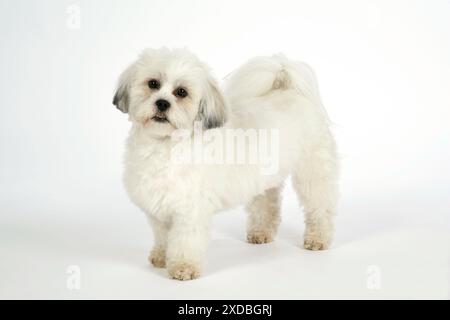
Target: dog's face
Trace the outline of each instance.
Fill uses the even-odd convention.
[[[221,126],[225,123],[227,116],[227,106],[215,80],[211,76],[207,67],[192,54],[184,50],[176,50],[160,49],[158,50],[147,50],[121,75],[113,103],[121,111],[129,114],[130,120],[135,124],[142,127],[150,134],[161,137],[168,136],[176,129],[192,129],[195,121],[202,121],[204,130]]]

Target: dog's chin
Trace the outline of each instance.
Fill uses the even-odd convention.
[[[162,116],[156,115],[155,116],[145,119],[142,123],[143,127],[148,134],[153,136],[160,137],[166,137],[171,135],[176,128],[166,116]]]
[[[148,120],[153,121],[159,123],[165,123],[170,124],[170,122],[166,115],[162,114],[157,114]]]

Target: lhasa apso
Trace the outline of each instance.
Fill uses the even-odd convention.
[[[154,246],[148,259],[156,267],[166,267],[170,276],[175,279],[186,280],[197,278],[200,274],[209,238],[211,219],[214,213],[243,204],[249,213],[247,232],[247,242],[257,244],[273,242],[280,220],[280,205],[283,182],[291,174],[294,188],[304,208],[306,226],[304,238],[304,248],[312,250],[323,250],[329,247],[333,232],[333,217],[336,211],[338,166],[334,139],[329,128],[329,121],[320,99],[314,74],[307,65],[289,60],[282,55],[254,58],[234,72],[226,79],[225,90],[221,89],[205,64],[187,50],[148,49],[121,75],[113,103],[121,111],[128,114],[132,125],[127,144],[124,179],[125,186],[131,200],[147,214],[154,233]],[[191,151],[190,157],[175,156],[174,150]],[[260,155],[264,148],[272,162],[262,161]],[[209,151],[209,157],[198,157],[198,150]],[[268,140],[269,146],[263,147]]]

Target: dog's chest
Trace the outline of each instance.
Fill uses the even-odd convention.
[[[149,213],[162,212],[166,210],[161,210],[165,205],[168,195],[170,195],[170,189],[173,185],[173,181],[170,177],[170,163],[168,153],[164,148],[155,148],[151,146],[139,147],[141,148],[131,147],[128,148],[125,156],[125,166],[124,179],[125,187],[132,201],[142,209]]]

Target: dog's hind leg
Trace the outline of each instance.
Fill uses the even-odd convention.
[[[323,139],[326,143],[321,145],[312,147],[303,157],[298,169],[293,175],[293,186],[303,206],[305,214],[305,224],[304,247],[310,250],[325,250],[330,246],[334,230],[333,223],[333,219],[335,214],[338,194],[337,180],[338,168],[337,159],[334,142],[331,137]]]
[[[257,244],[268,243],[274,241],[280,221],[280,214],[281,196],[282,186],[266,190],[264,194],[256,196],[251,201],[246,207],[249,214],[247,225],[247,239],[249,243]]]

